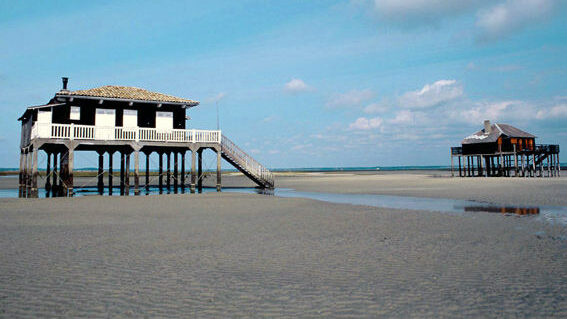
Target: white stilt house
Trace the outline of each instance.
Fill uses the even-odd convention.
[[[192,191],[202,187],[202,152],[208,148],[217,153],[217,190],[221,189],[221,156],[262,188],[271,188],[275,185],[272,173],[239,148],[218,130],[199,130],[186,128],[186,110],[199,104],[199,102],[132,87],[116,86],[105,86],[88,90],[68,91],[67,78],[63,78],[63,87],[47,104],[29,107],[19,119],[22,123],[20,173],[20,192],[22,196],[37,196],[38,150],[47,152],[47,175],[46,190],[56,194],[69,196],[73,194],[73,160],[75,151],[96,151],[99,155],[99,171],[98,186],[101,193],[104,188],[103,171],[103,157],[105,153],[109,156],[109,177],[107,186],[111,194],[113,189],[112,180],[113,172],[112,154],[120,152],[120,192],[128,194],[130,186],[130,156],[134,155],[134,193],[139,194],[141,189],[139,166],[140,152],[146,155],[145,189],[149,189],[149,155],[155,151],[159,156],[159,187],[169,187],[185,187],[185,156],[187,151],[192,152],[191,177],[189,187]],[[167,173],[163,172],[163,156],[167,156]],[[174,166],[171,173],[170,156],[173,156]],[[180,173],[178,167],[180,156],[181,162]]]

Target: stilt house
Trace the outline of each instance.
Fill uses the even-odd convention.
[[[537,145],[535,141],[536,136],[507,124],[491,124],[489,120],[485,120],[483,129],[468,136],[461,143],[461,147],[451,147],[451,171],[454,176],[454,157],[458,159],[459,176],[549,176],[559,176],[559,145]]]
[[[274,184],[272,173],[239,148],[218,130],[199,130],[186,127],[186,110],[199,105],[197,101],[125,86],[106,86],[85,90],[71,91],[67,89],[68,78],[63,78],[63,88],[45,105],[28,107],[20,118],[21,125],[20,195],[37,197],[38,153],[41,149],[47,153],[47,168],[46,189],[48,193],[71,196],[73,192],[73,160],[75,151],[93,151],[99,154],[98,188],[102,194],[104,187],[104,176],[103,157],[105,153],[109,155],[108,176],[108,191],[112,195],[113,185],[113,171],[112,154],[120,152],[120,192],[128,195],[130,186],[130,156],[134,155],[134,194],[140,194],[139,153],[146,154],[146,167],[144,188],[149,189],[150,154],[156,152],[159,156],[159,188],[164,187],[164,177],[167,189],[171,187],[171,180],[175,190],[185,187],[185,156],[187,151],[191,151],[191,177],[189,187],[192,191],[202,187],[202,152],[208,148],[217,153],[217,190],[221,188],[221,156],[263,188],[271,188]],[[163,156],[167,157],[167,170],[164,174]],[[172,155],[174,164],[172,173],[170,165]],[[181,160],[180,173],[178,156]]]

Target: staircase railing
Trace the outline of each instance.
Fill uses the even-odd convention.
[[[264,186],[274,187],[274,180],[273,173],[262,165],[241,149],[233,142],[229,139],[226,136],[222,135],[221,144],[222,152],[229,157],[243,169],[258,178],[266,184],[268,184]]]

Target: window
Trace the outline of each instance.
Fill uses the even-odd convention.
[[[76,106],[71,106],[70,113],[70,120],[80,120],[80,107]]]

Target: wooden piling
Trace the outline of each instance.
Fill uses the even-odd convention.
[[[70,147],[69,146],[68,153],[67,173],[66,176],[67,192],[67,196],[72,197],[74,194],[74,172],[73,174],[74,166],[74,148]]]
[[[51,152],[46,152],[46,172],[45,185],[46,197],[50,197],[49,196],[51,189]]]
[[[135,150],[134,155],[134,185],[135,183],[134,191],[134,195],[138,195],[140,194],[139,181],[139,151],[137,150]]]
[[[217,181],[216,186],[217,192],[220,192],[221,190],[221,151],[219,150],[217,150]]]
[[[145,153],[146,164],[145,179],[145,186],[146,192],[149,192],[149,187],[150,187],[149,183],[150,177],[149,179],[150,173],[150,157],[151,153],[149,152],[147,153]]]
[[[168,191],[170,190],[171,186],[171,160],[170,155],[171,157],[171,153],[169,150],[166,154],[167,163],[166,182],[166,187]]]
[[[196,185],[196,152],[195,150],[191,150],[192,157],[191,166],[191,183],[190,188],[192,193],[196,192],[195,191]]]
[[[32,153],[32,173],[31,171],[32,176],[31,185],[31,197],[35,198],[38,197],[38,156],[39,150],[38,148],[34,146]]]
[[[104,152],[102,151],[98,151],[98,173],[97,178],[98,176],[98,181],[97,186],[99,194],[103,195],[104,191],[104,181],[103,183],[104,175]]]
[[[162,152],[158,152],[159,160],[159,166],[158,171],[159,169],[158,178],[159,189],[160,195],[163,191],[163,154]]]
[[[125,181],[124,182],[125,168],[125,153],[122,151],[120,151],[120,194],[121,196],[124,195]]]
[[[24,168],[24,153],[23,149],[20,149],[20,154],[19,173],[19,197],[23,197],[23,186]]]
[[[61,182],[60,181],[58,186],[58,182],[59,177],[58,168],[58,156],[61,153],[55,152],[53,154],[53,161],[52,178],[51,195],[54,197],[58,195]]]
[[[126,196],[129,196],[130,184],[130,163],[131,153],[126,153],[125,158],[125,173],[124,171],[125,176],[125,180],[124,185],[125,183],[125,188],[124,192]]]
[[[181,187],[182,193],[185,188],[185,158],[186,152],[184,149],[181,153]]]
[[[203,175],[202,166],[202,155],[203,149],[201,149],[197,152],[198,154],[198,171],[197,175],[198,175],[197,187],[199,192],[203,191],[202,190]]]
[[[178,166],[179,162],[178,161],[178,154],[177,152],[173,152],[174,161],[173,166],[174,164],[173,173],[173,181],[174,193],[177,193],[178,189],[178,179],[179,175]]]
[[[113,157],[114,151],[109,151],[108,154],[109,167],[108,170],[108,187],[109,195],[112,195],[113,191]]]

